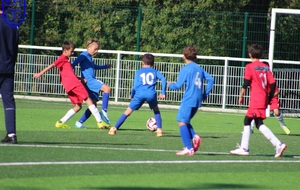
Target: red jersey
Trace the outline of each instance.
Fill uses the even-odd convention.
[[[244,78],[245,79],[250,81],[250,97],[249,108],[267,108],[268,100],[268,89],[271,84],[275,83],[275,80],[268,66],[262,62],[258,61],[257,61],[246,65],[245,69]]]
[[[82,85],[82,84],[78,79],[73,70],[72,67],[71,63],[69,61],[68,57],[64,55],[61,55],[54,63],[55,65],[59,70],[61,78],[61,82],[67,93],[68,92],[78,86]]]

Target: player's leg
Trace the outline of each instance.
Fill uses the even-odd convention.
[[[276,149],[275,157],[281,157],[282,155],[282,154],[287,147],[286,145],[279,140],[267,126],[263,123],[263,119],[259,118],[258,121],[257,125],[259,130],[271,143]]]
[[[176,118],[178,122],[181,139],[184,146],[183,150],[176,153],[176,155],[187,155],[191,156],[194,155],[194,151],[190,137],[190,133],[187,125],[190,123],[191,114],[192,112],[192,108],[190,107],[179,106],[181,107],[179,108],[177,118]]]
[[[200,147],[201,139],[199,135],[197,134],[196,133],[192,125],[190,124],[187,125],[188,127],[189,132],[190,136],[191,140],[192,138],[194,152],[198,151]],[[192,108],[191,119],[194,117],[198,110],[198,108]]]
[[[102,112],[103,119],[106,123],[110,124],[110,121],[108,115],[108,108],[109,98],[111,90],[111,89],[108,85],[104,84],[103,84],[101,88],[102,94],[102,108],[101,112]]]
[[[89,108],[87,108],[81,117],[77,122],[76,120],[75,127],[76,128],[78,128],[85,129],[85,125],[84,127],[83,124],[87,119],[89,119],[92,114]],[[99,94],[94,92],[90,90],[86,87],[87,90],[90,98],[91,98],[93,103],[97,108],[97,102],[100,100],[99,95]],[[100,115],[101,117],[101,112]]]
[[[81,109],[82,105],[81,103],[76,103],[78,104],[74,104],[76,105],[71,109],[58,121],[57,121],[55,126],[58,128],[71,128],[66,124],[65,123],[72,117]],[[70,99],[70,96],[69,97]]]
[[[251,130],[251,121],[254,119],[248,115],[252,115],[251,110],[248,110],[248,111],[244,119],[244,127],[243,129],[241,141],[240,145],[237,146],[237,149],[233,150],[230,151],[230,154],[233,154],[245,156],[249,155],[249,145]]]
[[[110,130],[108,134],[113,135],[115,135],[117,131],[122,125],[125,121],[131,114],[134,111],[139,109],[143,104],[145,100],[145,99],[135,96],[131,101],[128,107],[125,111],[119,118],[115,125]]]
[[[99,128],[102,129],[106,129],[110,128],[110,126],[106,126],[108,125],[103,121],[102,122],[101,116],[99,112],[99,111],[96,106],[90,98],[88,97],[85,101],[88,107],[88,108],[95,118],[97,122]]]
[[[154,118],[156,121],[157,128],[156,132],[156,136],[158,137],[162,137],[163,136],[162,123],[162,119],[158,105],[157,107],[156,105],[153,109],[154,114]]]
[[[148,97],[146,100],[149,106],[149,108],[153,110],[154,114],[154,118],[156,121],[157,128],[156,132],[156,136],[158,137],[162,137],[163,136],[162,125],[162,119],[160,111],[158,107],[158,103],[157,99],[156,94],[152,97]]]
[[[0,78],[1,87],[0,88],[0,93],[2,97],[3,106],[4,110],[5,120],[6,133],[7,133],[5,137],[1,142],[2,143],[8,143],[17,144],[16,127],[16,108],[14,96],[14,76],[13,74],[11,75],[1,75]]]
[[[286,134],[290,134],[290,130],[286,127],[284,120],[283,115],[279,110],[280,109],[275,108],[277,109],[272,110],[274,111],[274,114],[277,119],[279,123],[281,128],[285,131]]]
[[[125,111],[119,118],[114,127],[113,127],[109,130],[108,134],[113,135],[115,135],[117,131],[122,125],[125,121],[131,114],[134,110],[132,110],[129,106]]]

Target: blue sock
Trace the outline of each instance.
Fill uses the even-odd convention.
[[[106,113],[108,109],[109,96],[111,95],[109,93],[105,93],[105,91],[102,95],[102,111],[103,109]]]
[[[115,125],[115,126],[118,130],[127,118],[128,116],[124,114],[122,114],[119,118]]]
[[[179,127],[180,129],[180,133],[182,140],[182,141],[184,145],[184,147],[188,147],[186,148],[191,149],[192,147],[192,143],[191,143],[189,131],[187,125],[184,125]]]
[[[195,132],[191,124],[188,124],[187,126],[189,131],[190,137],[190,139],[192,139],[196,133]]]
[[[157,127],[158,128],[162,128],[162,119],[160,113],[160,111],[156,111],[158,112],[154,112],[154,117],[156,121]]]
[[[80,123],[84,123],[91,115],[91,111],[88,109],[86,109],[86,110],[79,120]]]

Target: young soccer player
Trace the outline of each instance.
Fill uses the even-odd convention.
[[[270,111],[273,111],[274,115],[277,119],[280,125],[280,126],[284,131],[288,136],[290,133],[290,132],[289,128],[287,128],[284,122],[284,118],[279,109],[280,109],[279,98],[278,99],[279,94],[279,90],[277,86],[276,85],[274,96],[271,101],[269,105],[270,105]],[[254,124],[254,120],[252,120],[251,125],[251,129],[253,133]],[[264,62],[265,64],[269,66],[270,65],[266,62]]]
[[[87,51],[82,53],[73,61],[72,66],[74,69],[76,65],[80,64],[81,73],[81,77],[86,81],[86,85],[89,96],[92,100],[95,107],[100,99],[99,94],[101,90],[103,92],[102,97],[102,109],[100,113],[102,117],[103,121],[99,127],[101,129],[110,128],[110,121],[107,113],[108,109],[108,105],[111,88],[103,82],[99,80],[97,80],[95,74],[95,70],[100,69],[106,69],[110,68],[110,65],[96,65],[92,58],[98,51],[100,47],[100,43],[98,39],[92,39],[87,42]],[[75,128],[85,128],[83,124],[91,115],[90,109],[87,109],[80,119],[75,123]]]
[[[176,83],[168,83],[168,87],[173,90],[177,90],[185,86],[185,90],[180,106],[177,116],[178,126],[179,124],[180,135],[184,146],[183,150],[176,153],[178,155],[184,155],[193,156],[195,152],[199,149],[201,141],[200,136],[196,134],[192,125],[191,124],[191,119],[194,117],[198,110],[202,105],[202,101],[205,100],[211,91],[214,83],[213,77],[208,73],[200,66],[195,62],[197,58],[197,50],[195,46],[186,46],[183,51],[183,59],[185,66],[180,70],[177,81]],[[204,83],[204,78],[207,82],[207,86],[205,92],[203,87]]]
[[[236,149],[229,152],[232,154],[241,155],[245,156],[249,155],[249,143],[251,131],[250,125],[252,120],[254,120],[257,128],[271,143],[276,149],[275,157],[281,157],[287,146],[278,139],[272,132],[263,122],[266,117],[266,109],[268,104],[274,96],[276,85],[275,80],[268,66],[259,60],[263,55],[263,49],[261,45],[257,44],[253,44],[248,47],[248,54],[252,62],[246,65],[244,72],[244,82],[240,92],[239,99],[239,104],[243,104],[243,97],[249,85],[250,87],[250,98],[249,107],[246,114],[244,121],[244,128],[241,141],[241,145]],[[270,88],[270,91],[267,89]]]
[[[62,84],[65,89],[72,104],[75,104],[74,108],[70,109],[63,118],[56,122],[56,128],[70,128],[66,123],[69,119],[77,113],[82,107],[82,102],[85,101],[89,109],[94,116],[96,120],[99,127],[103,125],[100,114],[98,110],[89,97],[88,93],[83,85],[77,78],[77,77],[73,71],[69,58],[73,53],[75,46],[71,41],[65,41],[62,46],[62,55],[54,62],[40,72],[33,75],[33,78],[38,78],[46,72],[56,66],[59,70]]]
[[[153,109],[154,117],[156,121],[157,127],[156,135],[159,137],[163,137],[162,124],[162,120],[158,105],[157,98],[164,99],[166,91],[166,80],[164,76],[160,72],[153,68],[154,64],[154,56],[151,54],[145,54],[142,59],[142,68],[136,71],[134,79],[134,83],[131,94],[131,101],[128,108],[125,111],[119,118],[115,126],[110,129],[108,134],[115,135],[117,131],[134,110],[138,110],[142,106],[145,101],[149,104],[150,109]],[[157,92],[156,92],[155,88],[157,81],[157,79],[161,80],[162,86],[162,90],[161,94],[157,96]]]

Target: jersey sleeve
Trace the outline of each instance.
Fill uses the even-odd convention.
[[[214,79],[210,74],[205,71],[204,72],[204,77],[207,82],[207,85],[205,93],[206,97],[208,96],[212,89],[214,83]]]
[[[158,70],[157,72],[157,77],[160,81],[161,80],[162,89],[161,94],[165,95],[166,93],[166,83],[167,85],[166,79]]]
[[[183,69],[182,68],[178,76],[177,81],[176,83],[171,83],[169,86],[169,88],[173,90],[177,90],[181,88],[184,84],[186,79],[186,71],[185,73]]]
[[[86,58],[84,55],[80,54],[72,63],[72,67],[74,70],[75,66],[76,66],[80,63],[84,61]]]
[[[244,79],[249,80],[251,80],[252,77],[251,72],[250,64],[247,64],[244,71]]]
[[[109,65],[98,65],[94,64],[94,69],[100,70],[103,69],[108,69],[109,67]]]

